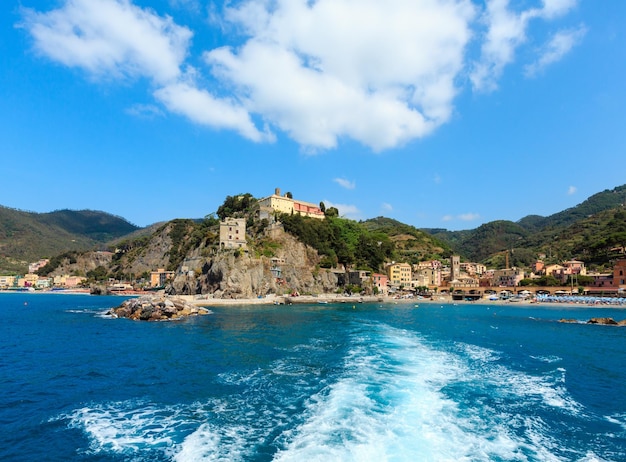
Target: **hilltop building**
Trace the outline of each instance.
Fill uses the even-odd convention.
[[[40,259],[39,261],[32,263],[29,264],[29,268],[28,271],[31,275],[35,273],[49,263],[50,259]]]
[[[258,217],[270,219],[277,212],[291,215],[296,213],[308,217],[320,219],[325,219],[324,213],[316,204],[293,199],[286,194],[282,196],[279,188],[275,188],[275,193],[267,197],[260,199],[258,202],[260,208]]]
[[[229,217],[220,223],[220,248],[225,249],[236,249],[240,248],[245,249],[247,248],[246,239],[246,220],[243,218],[231,218]]]

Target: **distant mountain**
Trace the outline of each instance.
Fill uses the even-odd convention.
[[[626,185],[595,194],[576,206],[546,217],[535,215],[526,216],[516,223],[508,221],[496,221],[484,224],[474,230],[452,231],[437,229],[424,230],[436,238],[445,242],[466,259],[491,263],[497,261],[500,266],[504,265],[503,253],[508,250],[511,265],[525,266],[530,264],[540,253],[555,261],[566,258],[575,258],[601,265],[618,256],[618,247],[626,247],[626,217],[624,213],[626,201]]]
[[[531,215],[520,220],[518,224],[529,229],[533,228],[538,231],[542,231],[548,229],[562,229],[573,224],[578,221],[599,213],[608,210],[624,206],[626,203],[626,185],[622,185],[611,190],[607,190],[593,195],[581,203],[565,210],[543,218],[536,215]]]
[[[70,210],[60,210],[48,213],[27,212],[0,206],[0,272],[23,272],[28,263],[46,257],[50,257],[68,251],[88,250],[100,246],[109,241],[134,232],[141,229],[122,218],[104,212],[89,210],[74,211]]]

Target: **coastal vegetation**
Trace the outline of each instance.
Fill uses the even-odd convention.
[[[580,259],[592,270],[607,270],[615,258],[623,257],[626,251],[626,185],[592,195],[577,206],[547,217],[529,215],[516,222],[499,220],[484,224],[475,229],[459,231],[448,231],[444,229],[420,229],[387,217],[378,217],[362,221],[355,221],[340,217],[337,208],[320,205],[326,216],[325,220],[309,219],[296,214],[278,217],[287,232],[316,251],[320,255],[319,268],[329,268],[342,265],[355,269],[380,270],[384,262],[395,260],[411,263],[432,259],[443,259],[457,253],[463,260],[481,262],[491,267],[504,268],[507,260],[510,266],[527,267],[541,254],[547,263],[556,263],[568,259]],[[228,216],[245,218],[250,249],[257,255],[270,255],[277,252],[277,244],[263,235],[269,224],[268,219],[259,219],[257,199],[249,192],[226,197],[216,211],[201,219],[178,219],[144,228],[140,228],[119,217],[104,212],[63,210],[42,214],[0,207],[0,274],[24,274],[29,262],[48,257],[51,262],[38,272],[45,277],[64,265],[70,265],[85,252],[104,251],[112,253],[111,262],[99,261],[75,271],[82,276],[100,266],[106,268],[109,277],[139,273],[128,269],[134,264],[142,275],[155,265],[175,271],[190,253],[198,249],[206,257],[219,248],[219,221]],[[92,276],[101,277],[99,271]]]

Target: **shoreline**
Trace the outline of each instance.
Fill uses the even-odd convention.
[[[601,308],[626,309],[626,303],[610,303],[615,299],[609,298],[598,299],[598,303],[586,303],[582,301],[562,300],[537,300],[533,299],[512,301],[508,300],[491,300],[484,298],[473,301],[461,300],[453,300],[450,295],[435,295],[431,298],[398,298],[377,295],[363,296],[348,296],[332,294],[322,294],[318,295],[301,295],[294,297],[287,295],[271,295],[262,297],[229,299],[214,298],[209,295],[175,295],[167,297],[180,299],[199,307],[204,307],[274,305],[282,305],[287,306],[305,304],[313,305],[318,304],[350,304],[355,305],[365,303],[400,304],[405,305],[412,304],[416,305],[425,304],[469,305],[476,304],[500,306],[546,307],[553,306],[592,308]],[[38,290],[34,291],[24,290],[7,290],[1,289],[0,294],[17,294],[42,295],[46,294],[63,295],[93,295],[87,290]],[[121,297],[137,297],[158,295],[154,292],[113,292],[106,295]]]

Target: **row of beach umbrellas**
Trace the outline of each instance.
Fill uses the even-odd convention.
[[[608,297],[578,296],[548,295],[540,294],[536,296],[537,302],[573,303],[586,304],[620,305],[626,304],[626,298],[620,297]]]

